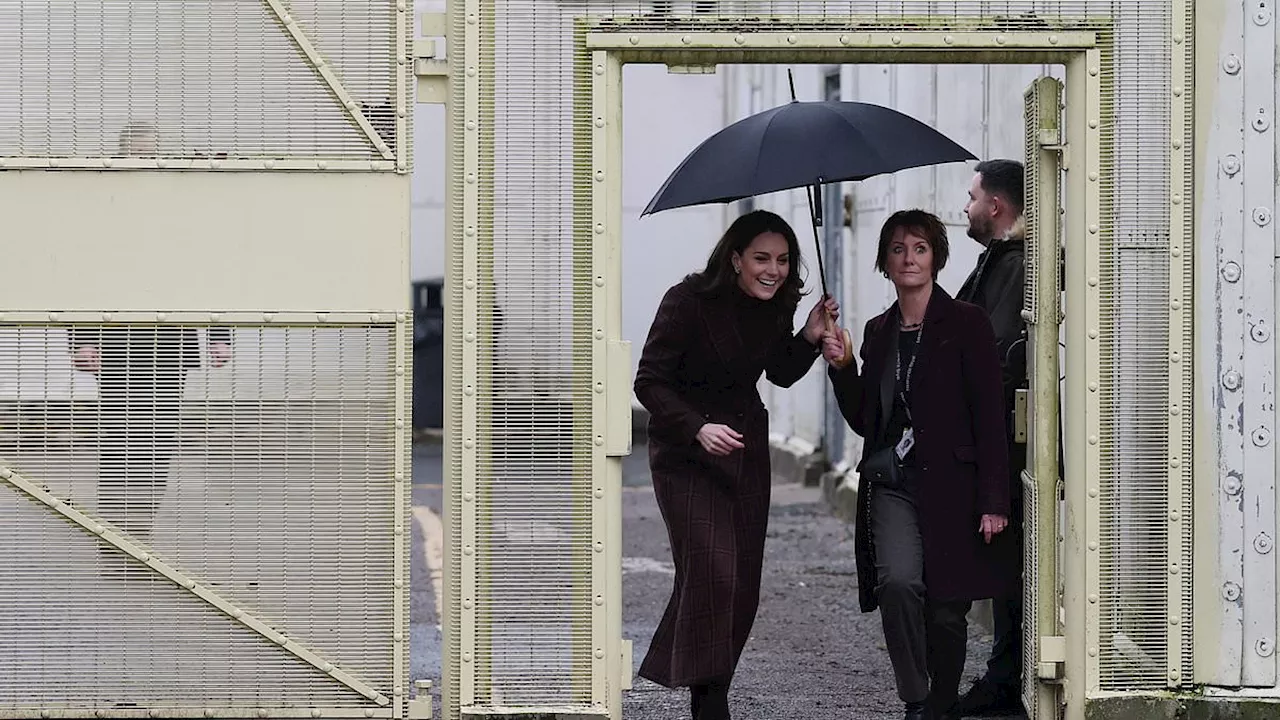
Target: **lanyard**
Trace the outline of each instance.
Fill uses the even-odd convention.
[[[917,335],[912,353],[911,359],[906,370],[905,383],[903,378],[902,363],[902,352],[900,342],[896,352],[895,382],[903,382],[903,390],[900,394],[907,417],[909,423],[913,422],[910,409],[910,404],[907,397],[910,392],[911,379],[916,362],[919,355],[919,348],[923,332],[923,322],[917,331]]]

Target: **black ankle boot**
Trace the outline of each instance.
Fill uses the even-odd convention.
[[[925,700],[918,702],[911,702],[905,703],[905,711],[904,720],[931,720],[928,711],[928,704]]]
[[[701,707],[707,692],[707,685],[692,685],[690,688],[691,714],[692,720],[698,720]]]
[[[706,690],[698,709],[698,713],[694,716],[694,720],[731,720],[727,695],[728,683],[712,683],[706,686]]]

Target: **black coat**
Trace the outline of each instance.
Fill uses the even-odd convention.
[[[982,514],[1010,515],[1008,456],[1000,388],[1000,364],[990,322],[981,308],[955,300],[935,285],[926,314],[910,400],[916,444],[914,450],[918,488],[916,500],[924,554],[925,583],[931,600],[974,600],[1002,595],[1016,586],[1017,577],[1008,571],[1006,539],[999,536],[988,546],[978,531]],[[891,411],[894,382],[894,355],[898,342],[898,308],[896,304],[866,324],[860,353],[861,373],[856,360],[843,370],[829,370],[840,409],[853,430],[865,438],[874,437],[882,414]],[[860,608],[869,612],[879,607],[873,591],[877,586],[871,534],[869,487],[861,487],[855,525]],[[871,442],[864,443],[863,463],[871,452]]]

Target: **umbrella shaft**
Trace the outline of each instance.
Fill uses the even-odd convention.
[[[806,193],[809,203],[810,213],[820,280],[824,298],[829,295],[825,281],[825,274],[822,257],[822,250],[818,230],[821,218],[818,214],[818,205],[817,201],[820,185],[815,183],[811,189],[806,187]]]

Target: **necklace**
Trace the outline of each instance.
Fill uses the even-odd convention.
[[[902,330],[911,331],[919,329],[924,323],[920,322],[910,324],[900,323],[900,329]]]

